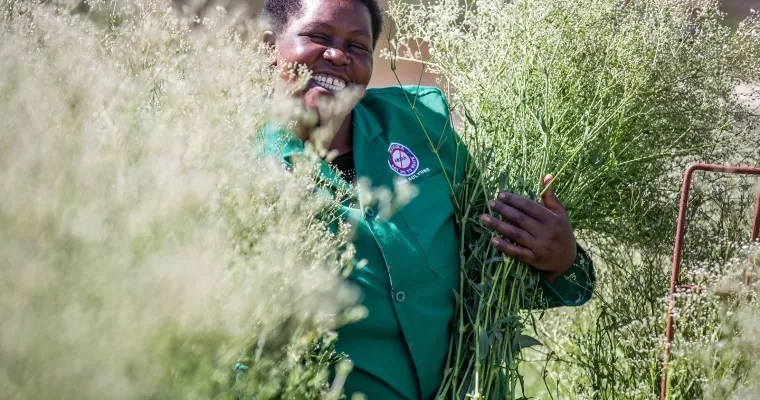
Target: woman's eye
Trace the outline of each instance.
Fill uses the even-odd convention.
[[[328,38],[326,35],[322,34],[309,34],[308,37],[313,40],[321,42],[324,42],[328,40]]]
[[[349,46],[364,51],[369,51],[367,47],[359,43],[350,43]]]

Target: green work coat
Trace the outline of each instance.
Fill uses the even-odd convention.
[[[430,87],[411,86],[368,90],[353,111],[353,150],[357,177],[370,179],[373,188],[406,184],[415,186],[418,194],[407,204],[392,203],[392,214],[382,216],[376,204],[367,204],[359,197],[346,202],[341,210],[343,217],[355,227],[356,261],[365,260],[367,264],[353,269],[350,279],[362,289],[363,303],[369,311],[368,317],[339,330],[337,350],[346,353],[355,366],[346,383],[346,393],[362,392],[371,400],[428,399],[434,396],[441,382],[451,333],[449,325],[455,310],[454,290],[458,288],[459,247],[452,198],[455,183],[462,180],[466,153],[451,125],[448,105],[441,90]],[[592,263],[579,247],[579,257],[571,268],[552,284],[541,282],[550,306],[577,306],[589,301],[594,280]],[[280,157],[288,166],[293,156],[304,153],[304,144],[291,133],[270,127],[263,132],[267,153]],[[320,168],[327,181],[338,179],[334,171],[322,161]],[[410,102],[414,105],[417,115],[411,109]]]

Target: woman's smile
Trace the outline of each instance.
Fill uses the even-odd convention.
[[[346,80],[338,77],[325,74],[314,74],[310,80],[320,87],[327,89],[331,93],[339,92],[346,88],[347,84]]]

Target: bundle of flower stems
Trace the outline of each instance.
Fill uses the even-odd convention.
[[[496,233],[481,224],[480,215],[486,214],[502,218],[488,207],[488,202],[495,199],[502,192],[509,192],[538,202],[547,187],[542,180],[548,174],[554,174],[554,181],[565,180],[576,183],[592,177],[578,160],[579,155],[594,145],[609,122],[619,117],[628,99],[620,99],[622,104],[597,116],[592,126],[584,126],[582,139],[570,147],[566,145],[578,131],[550,132],[541,110],[529,101],[519,101],[508,120],[510,125],[493,125],[478,121],[506,122],[496,108],[481,109],[479,116],[473,116],[465,105],[461,110],[465,121],[455,141],[466,149],[458,154],[467,154],[463,178],[459,181],[450,182],[458,228],[461,264],[459,286],[456,292],[456,315],[452,323],[453,329],[444,376],[436,398],[515,399],[520,390],[522,378],[518,369],[522,349],[541,344],[538,340],[526,334],[532,310],[542,310],[548,305],[540,287],[541,277],[536,270],[524,263],[503,254],[490,243]],[[561,201],[571,204],[585,203],[588,191],[584,184],[562,190]],[[527,81],[515,82],[515,89],[523,97],[532,89]],[[431,138],[422,125],[421,130]]]
[[[757,61],[760,57],[759,17],[751,17],[734,32],[722,25],[715,1],[681,2],[676,0],[618,1],[611,0],[531,1],[461,3],[450,0],[411,5],[398,1],[391,2],[390,14],[396,25],[389,52],[394,70],[398,60],[422,63],[427,70],[440,75],[448,90],[450,110],[459,120],[455,128],[469,155],[463,180],[452,184],[460,244],[461,271],[450,351],[438,398],[512,399],[521,397],[522,378],[518,369],[522,349],[540,343],[524,333],[535,315],[529,310],[542,310],[547,304],[541,292],[540,278],[533,268],[501,254],[489,244],[495,233],[483,226],[479,218],[484,213],[499,218],[486,204],[504,190],[540,202],[544,176],[553,174],[552,188],[566,209],[578,237],[589,239],[601,238],[616,245],[646,248],[663,241],[650,232],[674,206],[663,188],[672,184],[673,172],[692,160],[721,160],[751,143],[751,133],[735,122],[754,118],[742,110],[732,92],[738,82],[758,80]]]
[[[485,213],[501,218],[487,207],[488,200],[495,199],[498,193],[506,191],[537,201],[543,189],[539,184],[529,185],[525,179],[512,175],[507,171],[491,171],[474,156],[468,162],[458,201],[457,220],[460,231],[460,249],[461,267],[453,334],[443,382],[438,394],[443,399],[448,392],[454,398],[460,398],[467,394],[474,398],[513,398],[518,392],[521,378],[518,369],[521,349],[541,343],[525,334],[527,314],[524,309],[541,309],[546,305],[539,289],[540,275],[529,266],[503,254],[491,244],[491,238],[496,234],[483,226],[479,216]],[[540,175],[550,172],[545,165],[526,165],[525,169]],[[489,154],[486,158],[499,159],[497,155]],[[483,154],[476,148],[471,151],[475,154]],[[468,132],[476,135],[476,131]]]
[[[559,168],[546,157],[514,157],[519,153],[538,154],[539,145],[522,140],[520,131],[506,131],[501,136],[494,132],[478,132],[479,124],[469,117],[468,125],[461,136],[467,138],[468,158],[460,191],[455,199],[457,223],[459,228],[461,265],[456,314],[445,375],[437,396],[444,398],[460,398],[466,394],[473,398],[514,398],[521,388],[521,378],[518,368],[522,348],[540,344],[537,340],[525,334],[527,320],[531,315],[528,310],[545,308],[546,300],[540,290],[540,277],[535,269],[502,253],[491,245],[491,239],[496,233],[483,226],[479,218],[484,213],[500,218],[498,214],[489,210],[487,201],[495,199],[500,192],[510,192],[538,202],[545,188],[541,183],[545,175],[554,172],[560,179],[577,156],[577,150],[566,155],[564,166]],[[534,112],[528,103],[515,112],[528,122]],[[502,146],[494,146],[493,138],[503,140]],[[589,141],[578,144],[576,148],[581,148],[596,135],[589,135]],[[522,160],[524,164],[507,161]]]
[[[586,128],[585,139],[563,153],[545,151],[548,147],[561,148],[567,138],[560,135],[550,141],[547,128],[540,111],[533,109],[534,105],[524,102],[514,109],[513,121],[519,121],[520,127],[512,126],[501,131],[485,130],[464,107],[463,112],[467,121],[460,136],[455,137],[458,146],[465,146],[466,150],[457,153],[466,154],[465,169],[462,181],[450,181],[458,228],[461,264],[459,286],[456,292],[456,314],[444,377],[436,398],[473,398],[477,399],[514,398],[521,386],[521,377],[518,369],[521,349],[541,344],[538,340],[525,334],[527,310],[545,308],[547,303],[540,289],[540,277],[537,271],[524,263],[503,254],[490,243],[495,233],[481,224],[480,217],[484,213],[501,218],[487,206],[500,192],[510,192],[535,201],[539,200],[549,186],[543,184],[543,177],[554,171],[555,178],[582,172],[571,170],[579,154],[597,138],[602,127],[620,111],[616,108],[594,126]],[[565,191],[571,202],[583,201],[583,192],[571,190]],[[425,127],[421,126],[423,133],[433,142]],[[559,159],[548,154],[562,155]]]

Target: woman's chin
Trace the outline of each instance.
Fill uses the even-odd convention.
[[[364,93],[364,87],[349,87],[339,92],[333,91],[312,83],[309,86],[300,96],[303,106],[307,111],[308,121],[301,121],[304,128],[311,129],[320,127],[329,130],[335,130],[341,125],[359,101]]]
[[[307,110],[314,111],[318,111],[319,106],[322,101],[324,94],[316,90],[310,89],[302,96],[304,106]]]
[[[329,102],[337,93],[323,87],[319,86],[312,82],[309,87],[303,95],[304,104],[307,109],[312,110],[317,110],[322,103]]]

